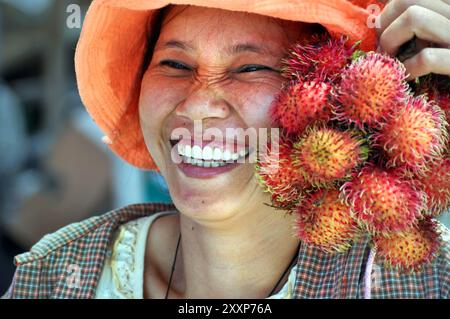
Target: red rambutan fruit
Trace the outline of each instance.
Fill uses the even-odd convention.
[[[436,216],[449,209],[450,207],[450,159],[443,158],[434,162],[424,174],[417,175],[414,181],[418,186],[421,189],[426,193],[428,198],[427,203],[428,210],[432,215]]]
[[[450,125],[450,92],[446,91],[448,92],[444,92],[438,93],[434,99],[441,109],[444,111],[447,123]]]
[[[384,235],[393,232],[404,231],[413,226],[422,215],[426,202],[426,195],[421,191],[413,187],[410,181],[401,179],[398,173],[393,171],[386,171],[372,165],[367,165],[358,173],[354,173],[354,178],[350,181],[343,184],[341,190],[343,196],[353,209],[356,219],[365,226],[370,233],[380,233]]]
[[[292,209],[301,202],[303,198],[303,194],[300,189],[296,188],[296,196],[291,199],[289,198],[284,197],[281,195],[274,193],[271,194],[271,203],[269,206],[273,207],[277,209],[283,210],[290,214],[291,212],[292,214]]]
[[[292,153],[292,142],[282,139],[279,144],[277,151],[273,149],[268,149],[266,154],[261,154],[257,164],[255,165],[257,181],[262,188],[271,194],[272,204],[277,207],[284,208],[293,206],[301,197],[302,190],[305,186],[302,170],[293,164],[291,155]]]
[[[331,116],[331,107],[329,103],[329,94],[332,87],[328,83],[311,81],[313,82],[292,82],[287,88],[283,89],[275,99],[271,107],[270,113],[274,124],[283,128],[289,134],[300,134],[307,126],[320,121],[328,121]]]
[[[311,40],[306,43],[298,43],[290,50],[288,58],[283,61],[285,65],[282,73],[287,77],[305,80],[314,80],[319,79],[325,81],[332,81],[340,76],[341,71],[347,64],[355,51],[354,47],[350,45],[344,37],[338,38],[331,38],[328,36],[313,36]]]
[[[373,241],[377,251],[377,259],[383,262],[387,267],[391,267],[406,272],[418,271],[426,264],[431,262],[436,256],[440,246],[440,236],[438,231],[437,224],[434,220],[428,218],[419,222],[417,226],[412,227],[404,232],[394,233],[387,237],[378,235],[373,237]]]
[[[441,75],[431,74],[426,77],[425,79],[421,79],[419,88],[417,90],[417,95],[426,94],[430,100],[434,101],[444,112],[446,117],[446,121],[450,124],[450,89],[449,91],[450,79],[446,78]]]
[[[428,95],[430,96],[430,100],[434,100],[439,107],[444,111],[446,117],[447,123],[449,123],[450,125],[450,92],[446,91],[448,92],[437,92],[433,95]]]
[[[355,123],[359,128],[364,129],[365,124],[372,128],[376,128],[385,121],[389,114],[398,109],[404,102],[408,91],[408,87],[405,81],[406,76],[405,71],[405,67],[397,60],[384,54],[374,53],[369,53],[355,60],[343,71],[341,80],[336,93],[336,99],[338,102],[334,111],[338,120],[348,123]]]
[[[357,223],[352,216],[350,207],[339,198],[339,191],[334,189],[322,189],[308,195],[296,209],[297,215],[296,229],[298,236],[303,242],[313,245],[326,252],[345,252],[350,246],[351,241],[360,233]]]
[[[313,126],[308,128],[302,138],[293,145],[294,149],[292,154],[294,162],[297,166],[301,167],[305,175],[305,180],[316,186],[328,186],[332,183],[350,176],[353,170],[367,158],[367,147],[363,146],[364,140],[354,131],[339,131],[333,128]]]
[[[442,110],[432,102],[428,102],[424,96],[419,96],[409,98],[404,106],[399,109],[383,126],[381,130],[374,135],[374,144],[381,146],[384,150],[388,158],[386,165],[389,167],[403,167],[419,172],[425,170],[429,162],[442,156],[447,138],[446,123]]]

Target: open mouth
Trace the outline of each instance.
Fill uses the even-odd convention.
[[[208,145],[201,146],[197,145],[191,145],[184,143],[179,143],[180,140],[176,140],[170,139],[171,146],[176,148],[178,155],[182,158],[182,162],[190,165],[209,168],[211,167],[215,168],[237,163],[244,163],[250,152],[249,146],[242,148],[238,151],[234,152],[224,148]]]

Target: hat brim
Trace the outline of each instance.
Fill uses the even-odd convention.
[[[140,168],[158,170],[146,146],[140,127],[138,108],[142,70],[148,40],[151,32],[148,28],[149,22],[157,16],[158,10],[170,4],[192,5],[252,13],[288,20],[322,24],[332,34],[345,34],[352,42],[361,41],[361,50],[374,50],[376,42],[376,30],[368,27],[369,11],[347,0],[259,0],[235,1],[213,0],[168,1],[154,0],[150,1],[134,0],[94,0],[86,15],[75,55],[75,67],[79,92],[83,102],[88,112],[110,141],[108,145],[113,152],[129,163]]]

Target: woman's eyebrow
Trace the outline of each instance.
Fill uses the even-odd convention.
[[[155,51],[160,50],[172,48],[176,48],[181,49],[187,51],[192,51],[195,49],[191,45],[185,42],[177,40],[168,40],[155,48]]]
[[[259,45],[255,43],[247,42],[235,44],[226,48],[225,51],[228,55],[233,55],[245,52],[250,52],[259,54],[264,55],[270,55],[274,57],[279,58],[281,54],[278,54],[266,46],[262,45]],[[175,48],[180,49],[186,51],[194,51],[194,47],[189,43],[178,40],[173,39],[165,42],[158,46],[155,51],[164,49]]]

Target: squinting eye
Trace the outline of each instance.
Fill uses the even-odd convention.
[[[183,70],[191,70],[188,66],[184,65],[184,64],[177,61],[171,60],[164,60],[160,62],[159,65],[166,66],[170,67],[171,68]]]
[[[237,73],[245,73],[258,71],[263,70],[268,70],[275,71],[271,68],[266,66],[260,65],[245,65],[241,67],[237,70]]]

